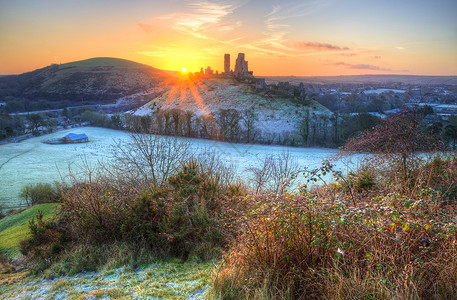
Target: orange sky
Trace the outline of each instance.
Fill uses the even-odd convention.
[[[101,56],[125,58],[163,69],[179,70],[184,66],[191,71],[198,71],[202,67],[210,66],[217,70],[222,71],[224,53],[231,53],[232,67],[238,52],[244,52],[255,75],[325,75],[382,74],[457,75],[457,0],[401,0],[368,1],[356,0],[281,0],[197,1],[192,0],[76,1],[46,0],[37,1],[23,0],[8,1],[0,0],[0,74],[15,74],[33,70],[54,63],[61,63]]]

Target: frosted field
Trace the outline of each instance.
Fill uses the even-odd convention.
[[[19,143],[0,145],[0,206],[5,210],[20,207],[23,201],[18,195],[23,186],[27,184],[46,183],[51,183],[55,181],[61,181],[61,177],[68,175],[70,166],[74,172],[79,170],[78,166],[82,166],[85,159],[90,166],[95,167],[99,161],[105,161],[110,159],[111,146],[114,139],[128,139],[130,134],[120,131],[94,127],[85,127],[66,130],[36,138],[29,139]],[[307,167],[312,168],[320,166],[322,161],[336,154],[338,150],[334,149],[314,148],[300,148],[276,146],[236,144],[194,139],[189,139],[194,150],[208,149],[216,151],[226,162],[233,163],[236,167],[238,177],[246,178],[246,169],[258,165],[267,154],[279,154],[287,150],[295,158],[301,168]],[[41,143],[42,140],[61,137],[71,132],[76,133],[86,133],[89,138],[89,143],[75,144],[50,145]],[[336,165],[345,172],[346,168],[341,162]]]

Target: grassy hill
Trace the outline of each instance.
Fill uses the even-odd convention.
[[[20,241],[24,240],[29,234],[29,229],[28,225],[30,220],[35,217],[38,211],[43,211],[45,220],[53,217],[55,209],[57,208],[58,204],[52,203],[42,204],[34,206],[21,212],[4,218],[0,220],[0,254],[6,255],[8,257],[15,257],[19,252]]]
[[[307,100],[270,91],[257,92],[252,84],[243,83],[230,78],[192,78],[188,79],[184,78],[176,83],[167,91],[133,112],[136,116],[153,115],[160,111],[172,111],[176,109],[185,112],[191,112],[198,117],[211,115],[216,117],[221,110],[235,109],[241,113],[251,110],[257,115],[254,126],[263,133],[263,140],[277,143],[277,137],[286,135],[293,139],[297,134],[297,130],[308,110],[311,118],[310,124],[320,121],[320,130],[331,126],[330,119],[333,113],[317,102],[312,100]]]
[[[43,99],[49,101],[57,101],[68,100],[73,102],[84,101],[93,103],[106,102],[113,102],[121,97],[150,89],[155,87],[169,77],[171,73],[142,64],[127,60],[116,58],[100,57],[57,65],[55,64],[30,72],[18,75],[5,76],[0,78],[0,96],[4,97],[25,98],[31,100]]]

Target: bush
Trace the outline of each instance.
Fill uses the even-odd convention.
[[[105,242],[115,240],[121,238],[121,226],[131,211],[132,199],[134,196],[135,191],[129,187],[121,188],[116,187],[101,179],[96,179],[85,183],[76,183],[71,187],[63,190],[62,197],[62,209],[60,214],[61,222],[65,223],[68,232],[67,233],[74,240],[80,242]]]
[[[375,179],[372,171],[370,170],[364,169],[366,170],[360,170],[356,173],[350,172],[347,177],[347,182],[350,188],[352,188],[357,192],[371,191],[376,185]]]
[[[35,205],[39,204],[48,203],[58,202],[60,196],[60,192],[49,184],[43,184],[39,184],[33,185],[30,184],[23,187],[19,195],[21,197],[25,199],[27,205]]]
[[[224,228],[222,220],[225,214],[226,202],[233,198],[224,197],[226,192],[233,192],[233,188],[229,189],[223,186],[219,175],[203,171],[204,167],[192,160],[181,164],[179,171],[168,178],[168,185],[159,187],[152,186],[138,197],[133,207],[133,212],[123,225],[122,232],[125,238],[133,240],[141,240],[149,244],[158,253],[186,258],[190,255],[195,255],[203,259],[209,259],[220,254],[220,250],[227,242],[226,238],[231,234]]]
[[[22,241],[20,244],[20,251],[36,262],[34,266],[35,271],[41,270],[47,268],[55,260],[57,255],[63,248],[63,244],[66,240],[64,234],[60,231],[59,231],[55,222],[50,222],[44,221],[43,217],[44,215],[42,211],[38,211],[37,217],[28,222],[31,236],[27,239]]]

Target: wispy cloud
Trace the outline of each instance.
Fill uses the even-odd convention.
[[[298,42],[294,45],[299,49],[314,49],[320,51],[346,51],[351,49],[347,47],[343,47],[327,43],[309,42]]]
[[[351,69],[367,70],[384,71],[392,71],[392,69],[386,68],[384,68],[377,66],[369,64],[350,64],[343,62],[336,62],[330,64],[338,66],[343,66],[347,67]]]
[[[268,13],[264,17],[264,22],[265,28],[262,33],[263,37],[256,40],[246,45],[241,46],[270,54],[276,54],[286,56],[291,56],[298,55],[296,47],[292,47],[288,45],[289,41],[287,37],[289,30],[288,20],[309,15],[324,7],[328,4],[328,0],[313,0],[304,2],[302,1],[295,0],[284,4],[273,5]]]
[[[208,35],[207,30],[224,32],[231,31],[242,24],[239,22],[232,23],[224,22],[224,18],[233,13],[240,5],[239,3],[215,3],[204,1],[197,2],[190,3],[189,2],[185,8],[185,12],[172,14],[167,16],[161,17],[163,19],[169,19],[174,22],[173,29],[189,34],[202,39],[208,39],[212,38]]]

